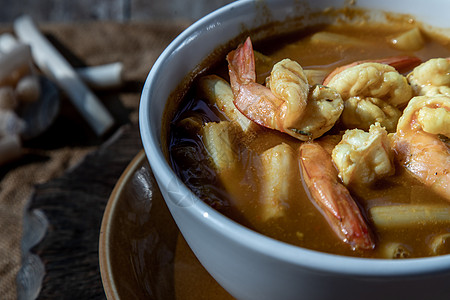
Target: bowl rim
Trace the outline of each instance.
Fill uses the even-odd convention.
[[[99,269],[104,291],[108,300],[113,300],[120,299],[120,293],[117,288],[117,280],[115,280],[116,275],[113,270],[111,252],[111,247],[110,242],[114,234],[111,226],[116,215],[117,208],[119,203],[120,195],[123,194],[125,187],[139,167],[140,167],[146,158],[144,150],[140,150],[129,163],[124,170],[117,181],[108,199],[102,218],[99,235],[99,244],[98,248],[99,254]]]
[[[223,236],[239,244],[244,240],[247,248],[260,254],[271,257],[292,265],[307,268],[312,270],[338,274],[346,274],[352,276],[371,277],[424,276],[450,271],[450,255],[399,260],[352,257],[326,253],[299,247],[282,242],[263,235],[239,224],[215,210],[199,199],[189,190],[173,171],[166,159],[161,149],[160,137],[161,133],[152,129],[151,123],[156,124],[149,114],[151,102],[151,91],[159,74],[165,71],[164,65],[172,53],[184,45],[186,40],[195,39],[200,29],[214,25],[231,11],[236,13],[243,7],[254,4],[255,0],[241,0],[229,4],[212,12],[194,23],[186,29],[173,40],[161,54],[152,67],[146,79],[141,95],[139,111],[139,125],[144,149],[150,165],[158,182],[169,182],[174,180],[180,189],[179,193],[197,200],[191,206],[183,208],[185,212],[198,220],[208,220],[205,224],[219,228]],[[277,252],[273,251],[271,247],[277,247]],[[269,3],[277,1],[265,0]]]

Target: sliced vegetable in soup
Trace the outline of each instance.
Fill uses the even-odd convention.
[[[176,173],[203,201],[241,224],[273,238],[302,247],[335,254],[375,258],[408,258],[450,254],[450,69],[450,48],[447,40],[427,33],[413,22],[392,25],[372,24],[315,26],[299,32],[255,42],[250,36],[228,53],[217,67],[197,77],[175,113],[169,131],[169,159]]]

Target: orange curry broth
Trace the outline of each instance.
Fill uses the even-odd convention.
[[[297,150],[302,142],[282,133],[268,129],[258,130],[256,137],[243,141],[240,137],[236,137],[240,163],[238,169],[229,174],[222,174],[220,179],[211,165],[198,130],[179,125],[181,120],[190,117],[198,118],[203,123],[223,120],[227,119],[220,111],[197,93],[194,83],[176,111],[170,126],[169,139],[169,159],[174,170],[187,185],[205,202],[236,221],[263,234],[288,243],[315,250],[343,255],[382,258],[381,248],[391,242],[402,243],[411,253],[411,257],[430,256],[429,241],[433,235],[450,232],[450,226],[446,224],[428,226],[418,225],[413,227],[391,230],[376,228],[369,218],[368,223],[375,234],[376,246],[375,250],[352,250],[350,246],[337,238],[322,215],[308,197],[299,172],[295,181],[299,187],[288,203],[289,207],[286,217],[262,222],[259,214],[260,166],[259,155],[266,150],[283,142]],[[434,39],[426,35],[426,44],[420,51],[406,53],[395,49],[388,43],[392,37],[407,30],[411,24],[381,25],[362,24],[358,26],[338,25],[319,26],[291,34],[268,39],[254,44],[254,49],[270,57],[276,62],[286,58],[296,60],[305,69],[325,69],[331,72],[335,67],[360,60],[375,59],[399,55],[415,55],[424,61],[434,57],[446,57],[450,54],[448,41]],[[433,202],[450,205],[446,200],[440,197],[413,178],[400,166],[396,166],[396,174],[377,183],[372,186],[350,190],[366,218],[370,207],[377,205],[385,205],[403,203],[428,203]],[[339,33],[360,39],[366,44],[357,48],[331,44],[312,47],[310,41],[311,34],[321,30]],[[224,57],[223,62],[215,69],[207,73],[217,74],[229,81]],[[263,81],[271,69],[257,64],[258,81]],[[343,131],[336,125],[327,135],[336,134]]]

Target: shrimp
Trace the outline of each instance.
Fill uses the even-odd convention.
[[[297,135],[298,138],[305,141],[308,140],[312,140],[318,138],[331,129],[339,118],[344,108],[343,102],[339,94],[334,90],[322,85],[315,85],[311,87],[308,98],[308,103],[303,117],[297,124],[295,128],[291,128]]]
[[[275,64],[267,81],[267,86],[256,83],[255,59],[250,37],[247,40],[235,50],[230,52],[227,56],[231,86],[234,94],[234,104],[246,117],[260,125],[286,133],[298,139],[305,141],[318,137],[331,128],[338,119],[343,109],[343,101],[338,93],[328,88],[324,87],[322,91],[326,89],[327,93],[317,93],[323,96],[309,101],[309,85],[305,74],[301,66],[296,62],[289,59],[285,59]],[[317,107],[308,111],[314,111],[320,119],[324,114],[327,119],[326,125],[321,121],[314,125],[306,124],[304,118],[310,105]],[[330,105],[319,105],[314,101],[328,102]]]
[[[344,101],[344,111],[341,118],[342,121],[347,128],[358,128],[367,130],[370,125],[378,122],[390,131],[395,131],[395,127],[401,114],[397,107],[405,105],[413,96],[412,90],[405,77],[398,72],[395,68],[387,64],[368,62],[364,62],[344,69],[326,81],[327,85],[340,93]],[[355,101],[347,101],[350,99],[357,99],[359,103],[355,105]]]
[[[420,96],[427,95],[435,95],[442,94],[450,97],[450,58],[435,58],[427,61],[416,67],[412,72],[407,75],[407,78],[413,89],[416,94]]]
[[[398,160],[413,176],[440,195],[450,201],[450,151],[448,145],[440,137],[440,135],[450,137],[450,97],[439,95],[437,96],[418,96],[413,98],[409,103],[399,121],[396,132],[393,137],[393,141],[392,145]]]
[[[378,122],[370,126],[369,133],[358,129],[347,130],[343,136],[341,142],[332,150],[332,159],[339,171],[339,177],[346,186],[352,183],[363,184],[369,184],[382,177],[392,175],[395,171],[393,159],[393,152],[388,139],[387,132]]]
[[[333,164],[330,154],[321,146],[317,143],[303,143],[299,149],[299,162],[302,172],[303,179],[312,199],[324,216],[337,236],[342,240],[350,245],[354,249],[373,249],[375,246],[373,235],[356,203],[345,186],[339,182],[338,173]]]
[[[364,98],[358,97],[351,97],[344,102],[344,110],[341,116],[342,119],[347,128],[358,128],[367,131],[369,130],[370,126],[378,122],[389,132],[395,132],[396,130],[398,120],[401,115],[401,111],[395,107],[378,98],[368,97]]]
[[[376,63],[385,64],[389,65],[393,67],[400,73],[404,73],[419,65],[422,61],[418,57],[412,56],[395,56],[381,59],[365,60],[354,62],[350,64],[339,67],[333,70],[330,74],[325,77],[322,84],[327,85],[335,75],[343,71],[344,70],[354,66],[359,65],[363,63],[371,63],[369,62]]]

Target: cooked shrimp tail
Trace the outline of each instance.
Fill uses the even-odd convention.
[[[234,69],[230,73],[231,80],[232,86],[236,86],[249,83],[256,82],[255,59],[254,55],[253,48],[250,37],[248,37],[245,42],[245,43],[240,45],[236,50],[229,53],[227,59],[230,63],[230,68]]]
[[[248,37],[244,44],[242,44],[235,50],[230,52],[227,57],[229,68],[230,82],[234,96],[234,103],[238,110],[251,120],[262,126],[274,129],[282,130],[282,120],[286,112],[286,106],[283,100],[277,97],[266,87],[257,83],[256,82],[255,62],[252,44]]]
[[[303,143],[299,150],[300,164],[303,178],[311,199],[323,214],[333,230],[340,239],[347,243],[354,249],[373,249],[375,246],[374,238],[359,208],[346,187],[339,182],[337,171],[333,165],[331,155],[321,146],[317,143]]]

